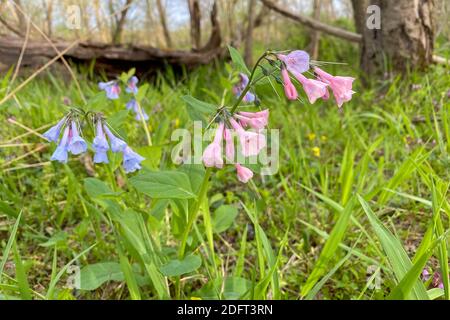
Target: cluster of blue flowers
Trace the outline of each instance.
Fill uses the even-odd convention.
[[[104,90],[108,99],[113,100],[118,99],[121,92],[121,88],[118,80],[114,80],[107,82],[100,82],[98,85],[100,90]],[[139,105],[138,101],[133,97],[126,105],[127,110],[132,110],[135,114],[135,119],[139,121],[143,120],[146,121],[150,118],[148,116],[145,112]],[[137,84],[139,80],[136,76],[132,76],[128,81],[125,90],[128,93],[134,96],[138,93],[138,89]]]
[[[107,152],[110,150],[115,153],[120,152],[123,154],[123,165],[125,172],[129,173],[141,169],[141,162],[146,159],[133,151],[127,144],[127,143],[113,134],[108,126],[99,114],[95,118],[95,137],[93,141],[92,146],[95,152],[94,159],[94,163],[109,163]],[[79,118],[71,112],[57,123],[57,124],[44,133],[44,137],[51,141],[56,142],[59,140],[58,146],[51,158],[52,161],[58,161],[62,163],[67,163],[69,151],[74,155],[78,155],[86,152],[88,147],[84,138],[80,134],[81,130]],[[64,131],[60,139],[62,129]]]

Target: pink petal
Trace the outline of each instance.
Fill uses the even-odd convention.
[[[244,183],[247,183],[253,176],[253,172],[249,169],[246,167],[239,165],[241,164],[236,164],[235,167],[237,171],[237,174],[238,180]]]

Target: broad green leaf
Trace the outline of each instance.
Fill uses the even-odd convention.
[[[231,58],[236,68],[240,71],[247,74],[248,75],[250,75],[250,72],[244,61],[243,57],[241,55],[238,50],[231,46],[228,46]]]
[[[213,229],[215,233],[220,233],[226,231],[233,223],[238,213],[238,211],[236,207],[231,205],[223,205],[216,209],[213,216]]]
[[[212,300],[225,299],[234,300],[239,299],[248,292],[251,288],[252,283],[248,280],[243,278],[233,276],[235,277],[229,277],[224,279],[220,277],[211,280],[200,289],[193,294],[193,298],[198,297],[205,300]]]
[[[120,130],[126,122],[126,118],[127,119],[129,115],[129,111],[125,109],[116,112],[110,116],[108,116],[108,124],[116,131],[120,134],[122,138],[126,138],[127,137],[122,134],[125,134],[125,132],[121,130]]]
[[[101,286],[104,283],[108,281],[123,281],[124,279],[120,264],[115,262],[103,262],[85,266],[80,270],[79,277],[75,282],[76,288],[82,290],[94,290]]]
[[[192,189],[196,195],[199,191],[205,175],[205,167],[201,164],[182,164],[184,165],[180,166],[178,170],[187,174],[191,183]]]
[[[139,104],[145,97],[149,88],[149,84],[147,83],[146,83],[139,87],[138,92],[136,96],[136,102],[137,100]]]
[[[186,199],[195,198],[196,196],[193,192],[189,178],[185,173],[177,171],[162,171],[158,172],[146,172],[135,176],[129,180],[130,184],[140,192],[145,194],[153,198],[166,199]]]
[[[87,178],[85,179],[84,180],[84,186],[87,193],[91,198],[97,198],[114,197],[118,195],[119,194],[111,190],[109,186],[104,182],[98,179],[94,178]]]
[[[196,270],[200,267],[202,262],[200,257],[195,255],[188,255],[182,260],[175,259],[170,261],[159,268],[162,274],[166,276],[180,276],[192,272]]]
[[[139,154],[145,158],[145,159],[142,163],[143,166],[149,169],[154,170],[158,169],[160,165],[161,156],[162,152],[162,148],[163,147],[154,145],[152,146],[146,146],[139,148],[135,149]]]
[[[208,119],[207,118],[216,112],[217,108],[215,105],[199,100],[189,95],[186,95],[181,98],[186,102],[187,107],[187,111],[190,117],[194,121],[203,121],[205,124]]]

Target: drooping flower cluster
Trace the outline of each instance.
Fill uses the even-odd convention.
[[[80,130],[79,123],[76,119],[70,119],[70,117],[64,117],[54,126],[42,135],[50,141],[56,142],[60,141],[55,151],[51,157],[51,160],[60,161],[58,162],[67,163],[68,159],[68,154],[69,152],[76,155],[86,152],[87,148],[87,144],[85,140],[79,134]],[[60,138],[60,134],[62,129],[64,129],[61,139]]]
[[[355,78],[349,77],[333,76],[316,66],[312,67],[317,79],[308,78],[302,74],[310,69],[310,63],[309,56],[305,51],[295,50],[286,55],[282,54],[277,55],[278,59],[282,62],[281,69],[281,73],[284,89],[286,96],[289,100],[296,100],[298,97],[298,93],[290,78],[290,74],[295,77],[302,86],[311,104],[315,103],[317,99],[321,98],[325,100],[329,99],[330,94],[328,88],[332,91],[339,108],[342,107],[343,103],[351,100],[353,94],[352,85]]]
[[[239,112],[233,115],[226,114],[222,121],[219,122],[213,142],[207,146],[203,153],[202,159],[205,166],[210,167],[223,168],[224,162],[224,155],[228,163],[234,163],[237,173],[238,179],[244,183],[248,182],[253,176],[253,172],[248,168],[239,163],[235,163],[236,151],[234,141],[234,133],[238,138],[240,145],[239,149],[244,157],[257,156],[262,149],[266,147],[266,137],[259,131],[268,125],[269,110],[264,110],[259,112]],[[223,141],[225,141],[225,153],[223,153]],[[246,130],[246,128],[254,129],[254,131]]]
[[[138,92],[138,88],[137,84],[139,81],[136,76],[132,76],[126,83],[125,92],[134,95],[126,104],[126,108],[133,111],[135,115],[135,119],[139,121],[143,120],[147,121],[149,118],[145,111],[139,104],[135,97]],[[108,99],[114,100],[119,98],[121,90],[119,83],[119,79],[107,82],[100,82],[98,85],[100,90],[104,90]]]
[[[232,162],[235,157],[235,151],[233,134],[237,135],[240,142],[242,156],[247,157],[257,155],[266,145],[266,138],[261,132],[268,124],[269,110],[257,112],[243,112],[238,109],[241,101],[247,103],[255,102],[258,106],[261,103],[253,90],[256,83],[264,77],[274,77],[278,82],[282,81],[286,97],[291,100],[298,100],[298,92],[291,80],[292,75],[301,84],[309,100],[313,104],[320,98],[325,100],[329,99],[331,91],[339,107],[342,107],[343,103],[349,101],[354,93],[352,89],[354,78],[338,76],[333,76],[318,67],[319,63],[315,61],[311,61],[308,53],[301,50],[286,52],[267,51],[260,57],[250,73],[250,77],[243,73],[239,73],[239,82],[233,86],[232,91],[237,100],[229,110],[223,106],[219,108],[214,118],[219,123],[213,141],[205,150],[203,154],[203,162],[206,167],[213,167],[222,168],[224,164],[224,158],[222,154],[222,144],[225,139],[225,159]],[[245,167],[238,161],[235,165],[239,180],[246,183],[254,174],[250,169]],[[312,69],[316,78],[307,78],[304,74]],[[319,158],[321,149],[317,148],[312,151]],[[281,79],[273,74],[278,70],[281,70]],[[266,60],[269,64],[268,69],[260,63]],[[262,68],[262,74],[255,76],[258,68]],[[250,127],[254,131],[248,131],[245,127]]]
[[[92,147],[95,152],[94,157],[94,163],[109,163],[107,151],[110,150],[115,153],[121,152],[123,155],[123,165],[125,172],[129,173],[141,169],[140,163],[145,159],[130,148],[127,143],[113,134],[106,123],[100,115],[95,115],[95,136],[93,140]],[[86,141],[80,134],[81,128],[79,118],[70,113],[54,126],[44,133],[44,137],[53,142],[59,142],[57,147],[51,158],[52,161],[58,161],[62,163],[67,163],[69,151],[74,155],[78,155],[86,152],[88,148]],[[63,129],[64,131],[60,140],[60,134]]]
[[[121,91],[120,85],[119,85],[118,81],[114,80],[113,81],[105,82],[99,82],[98,86],[100,90],[104,90],[108,99],[113,100],[114,100],[118,99]]]

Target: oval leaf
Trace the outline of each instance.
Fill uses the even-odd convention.
[[[221,205],[215,212],[213,218],[213,228],[214,232],[219,233],[223,232],[230,228],[238,213],[238,211],[236,207],[229,205]]]
[[[130,183],[139,191],[153,198],[166,199],[188,199],[197,197],[193,192],[189,178],[184,172],[174,171],[162,171],[160,172],[148,172],[140,174],[130,179]]]
[[[166,264],[160,267],[161,273],[166,276],[178,276],[195,271],[197,269],[201,266],[201,258],[197,256],[193,255],[189,255],[182,260],[175,259],[170,261]]]

